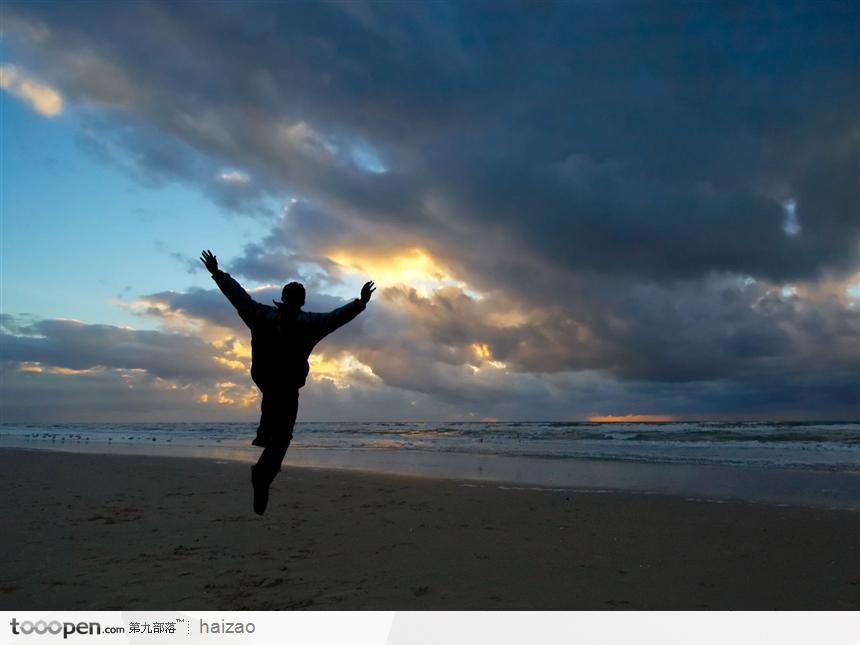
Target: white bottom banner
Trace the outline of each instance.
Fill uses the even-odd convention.
[[[639,645],[762,645],[860,645],[860,612],[349,612],[119,612],[63,612],[3,611],[0,643],[23,645],[52,642],[57,645],[132,643],[136,645],[174,645],[178,643],[202,643],[326,645],[523,645],[537,643],[544,645]]]

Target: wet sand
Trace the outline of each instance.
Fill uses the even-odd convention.
[[[0,569],[0,610],[117,609],[136,610],[293,609],[860,609],[860,512],[730,502],[713,502],[661,495],[524,489],[502,485],[291,468],[275,481],[268,513],[261,519],[252,513],[248,465],[192,459],[79,454],[0,449],[3,565]]]

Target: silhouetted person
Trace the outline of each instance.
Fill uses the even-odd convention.
[[[368,282],[362,287],[360,298],[328,313],[312,313],[301,311],[305,301],[305,289],[300,283],[291,282],[283,287],[281,302],[274,301],[275,307],[255,302],[234,278],[218,269],[217,258],[207,249],[202,254],[201,259],[218,286],[232,304],[251,331],[252,358],[251,377],[262,393],[260,424],[252,444],[265,448],[258,461],[252,469],[252,483],[254,490],[254,511],[262,516],[268,503],[269,487],[279,471],[283,459],[291,441],[297,413],[299,389],[305,384],[309,369],[308,358],[315,345],[324,337],[350,321],[365,309],[375,288],[373,282]]]

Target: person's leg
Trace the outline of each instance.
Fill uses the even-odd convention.
[[[269,485],[277,475],[280,470],[280,467],[289,446],[289,442],[285,443],[271,444],[266,447],[261,454],[255,467],[255,471],[260,481]]]
[[[269,431],[266,446],[252,470],[252,483],[255,491],[254,502],[254,509],[259,515],[264,512],[268,499],[268,489],[280,470],[281,465],[291,441],[297,412],[298,398],[298,390],[287,389],[278,393],[276,400],[271,392],[269,393],[267,410],[270,416],[271,428],[277,427],[279,432],[275,435]]]
[[[271,429],[274,425],[276,415],[274,408],[277,398],[277,394],[272,387],[266,386],[264,384],[256,383],[261,392],[261,414],[256,436],[252,443],[255,446],[264,447],[268,446]]]

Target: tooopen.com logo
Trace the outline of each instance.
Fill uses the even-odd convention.
[[[37,620],[39,621],[19,621],[13,617],[10,623],[13,635],[29,635],[33,634],[42,635],[48,634],[55,635],[62,635],[65,640],[70,635],[92,635],[124,633],[126,628],[108,626],[103,629],[99,622],[68,622]]]

